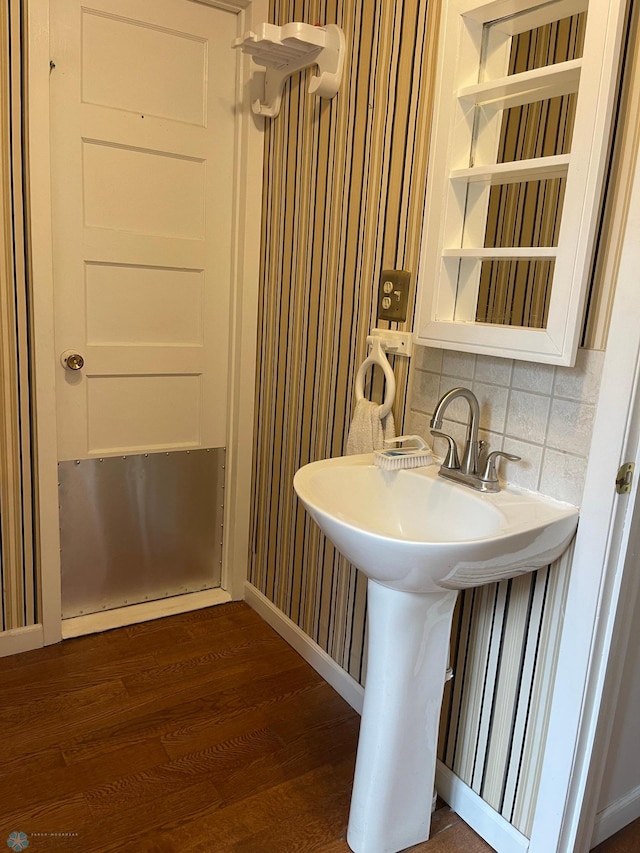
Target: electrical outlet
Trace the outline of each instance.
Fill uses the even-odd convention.
[[[407,318],[408,296],[410,280],[410,272],[403,270],[382,270],[378,292],[378,298],[377,319],[398,322],[405,322]]]

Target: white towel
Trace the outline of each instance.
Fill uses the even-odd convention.
[[[357,401],[353,418],[349,431],[347,442],[347,455],[369,453],[383,448],[385,439],[395,438],[395,427],[392,411],[381,420],[380,415],[381,405],[365,399],[361,399]]]

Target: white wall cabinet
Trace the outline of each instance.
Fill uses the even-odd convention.
[[[616,86],[624,8],[622,1],[555,0],[541,5],[531,0],[500,0],[480,4],[475,0],[446,0],[443,10],[421,257],[418,279],[417,344],[565,365],[573,364],[578,344],[609,145],[610,121]]]

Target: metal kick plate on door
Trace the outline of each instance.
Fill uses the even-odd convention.
[[[219,587],[221,578],[222,536],[224,493],[224,447],[206,450],[177,451],[62,462],[58,465],[62,575],[62,601],[63,619],[179,594]]]

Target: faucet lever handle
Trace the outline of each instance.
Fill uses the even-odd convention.
[[[482,476],[483,481],[496,482],[498,481],[496,468],[496,461],[500,456],[510,461],[520,461],[522,457],[502,451],[497,450],[488,454],[486,460],[484,472]]]
[[[447,439],[448,443],[448,449],[446,457],[442,465],[442,467],[450,469],[460,469],[460,464],[456,444],[452,436],[437,430],[431,429],[431,435],[435,437]]]

